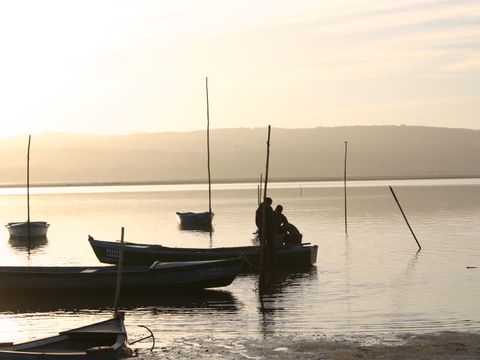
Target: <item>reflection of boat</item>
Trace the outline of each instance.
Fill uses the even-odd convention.
[[[25,222],[11,222],[5,225],[8,230],[11,237],[16,238],[42,238],[46,237],[47,232],[49,225],[47,222],[41,221],[29,221]]]
[[[253,268],[258,267],[260,260],[260,247],[256,246],[212,248],[207,249],[201,248],[185,248],[167,247],[159,245],[139,244],[126,242],[123,246],[124,255],[123,260],[125,264],[136,265],[152,263],[154,261],[172,262],[181,261],[192,261],[236,258],[240,257],[244,258],[247,266],[252,264]],[[274,254],[274,264],[284,268],[309,268],[316,263],[318,245],[299,245],[297,246],[284,246],[280,248],[276,248]],[[97,257],[101,262],[113,264],[117,263],[121,244],[117,242],[96,240],[89,235],[89,241]]]
[[[24,250],[25,249],[29,250],[39,249],[47,245],[48,243],[48,237],[46,236],[42,236],[44,237],[36,238],[35,241],[30,241],[27,236],[27,238],[23,238],[9,237],[8,241],[9,243],[12,248]]]
[[[211,208],[211,183],[210,160],[210,152],[209,129],[209,113],[208,90],[208,78],[206,78],[206,92],[207,114],[207,159],[208,183],[208,191],[209,207],[209,211],[205,212],[176,212],[177,217],[180,224],[183,225],[188,226],[190,230],[194,230],[198,227],[203,227],[207,225],[211,225],[213,220],[214,214]]]
[[[242,265],[242,260],[238,258],[225,260],[167,263],[154,262],[151,266],[123,266],[122,271],[122,291],[145,289],[152,291],[163,289],[168,289],[172,291],[187,290],[227,286],[232,282],[239,272]],[[0,287],[3,291],[29,289],[47,290],[94,289],[114,291],[116,285],[117,273],[117,266],[72,266],[58,267],[48,266],[44,267],[38,266],[34,267],[16,266],[1,266],[0,271]]]
[[[19,238],[29,238],[27,239],[45,237],[49,226],[50,226],[47,222],[43,221],[30,221],[30,195],[29,190],[30,186],[29,179],[30,145],[31,139],[31,135],[29,135],[27,155],[27,182],[26,186],[27,190],[27,221],[23,222],[11,222],[5,225],[9,232],[10,237]]]
[[[112,299],[112,292],[108,290],[93,290],[83,289],[38,291],[34,288],[4,292],[0,292],[0,311],[4,312],[31,313],[35,312],[68,311],[86,311],[90,310],[96,312],[100,310],[109,312],[115,308]],[[119,305],[120,310],[146,309],[167,307],[172,308],[198,308],[222,311],[237,311],[237,305],[236,300],[228,290],[201,289],[195,292],[193,296],[186,296],[185,292],[179,291],[174,292],[158,291],[152,291],[148,289],[141,289],[133,292],[121,291]]]
[[[124,324],[123,313],[119,312],[117,316],[111,319],[71,330],[61,332],[56,336],[46,338],[13,345],[3,343],[0,347],[0,359],[90,359],[88,360],[118,359],[125,347],[127,336]]]
[[[203,225],[193,224],[181,223],[179,222],[178,226],[180,230],[184,230],[198,232],[209,233],[213,233],[214,231],[213,225],[208,223],[208,224]]]

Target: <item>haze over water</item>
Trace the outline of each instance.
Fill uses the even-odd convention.
[[[184,336],[213,337],[267,337],[278,334],[308,336],[317,334],[388,338],[405,332],[420,333],[448,330],[479,332],[480,328],[480,311],[478,305],[480,266],[478,238],[480,231],[480,179],[447,180],[362,181],[348,183],[348,236],[345,235],[343,186],[341,182],[289,183],[270,184],[269,191],[275,205],[282,204],[286,215],[303,233],[304,241],[319,245],[317,264],[310,272],[272,276],[267,289],[258,291],[258,274],[242,274],[228,287],[187,298],[177,298],[164,294],[135,298],[123,297],[127,329],[132,340],[142,332],[137,324],[147,325],[155,334],[160,344],[167,344]],[[184,247],[211,247],[249,245],[254,226],[254,212],[257,205],[257,184],[252,184],[213,185],[214,231],[211,238],[208,233],[179,230],[175,216],[175,211],[205,211],[208,206],[206,185],[175,185],[33,188],[31,198],[31,219],[51,222],[47,240],[39,243],[28,253],[24,243],[9,239],[7,229],[3,230],[4,241],[0,242],[1,265],[98,265],[97,261],[87,241],[88,234],[103,240],[119,240],[121,227],[125,226],[125,241]],[[18,302],[6,300],[5,294],[0,295],[0,342],[32,339],[111,316],[112,299],[92,299],[84,302],[66,297],[55,301],[40,302],[42,294],[35,294]],[[2,223],[26,220],[26,202],[23,189],[0,189],[0,219]],[[387,186],[392,185],[422,247],[420,252]]]

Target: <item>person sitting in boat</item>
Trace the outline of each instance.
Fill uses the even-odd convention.
[[[273,210],[271,206],[273,201],[270,197],[266,197],[264,201],[258,207],[255,213],[255,221],[257,228],[259,239],[261,239],[263,232],[263,216],[264,210],[266,214],[266,218],[265,225],[266,226],[265,233],[265,239],[268,244],[273,244],[273,237],[275,229],[274,222],[274,217]],[[264,202],[265,203],[265,211],[264,209]]]
[[[276,207],[274,212],[275,238],[275,242],[277,246],[286,245],[292,245],[301,244],[302,235],[296,227],[288,221],[287,217],[283,213],[283,206],[279,204]]]

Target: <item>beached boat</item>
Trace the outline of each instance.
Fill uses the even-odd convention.
[[[214,215],[212,211],[211,202],[211,182],[210,159],[210,152],[209,129],[209,112],[208,89],[208,78],[206,78],[206,93],[207,115],[207,128],[206,132],[207,138],[207,161],[208,183],[208,194],[209,206],[208,211],[204,212],[176,212],[177,218],[181,227],[179,228],[186,230],[201,230],[205,228],[205,226],[211,227]]]
[[[50,224],[44,221],[28,221],[24,222],[11,222],[5,225],[9,232],[11,238],[16,238],[29,238],[27,237],[36,238],[45,238]]]
[[[61,332],[56,336],[41,339],[18,344],[6,343],[0,344],[0,360],[9,359],[23,360],[38,359],[71,359],[94,360],[109,360],[118,359],[126,347],[127,335],[124,324],[124,317],[121,311],[114,318],[78,328]]]
[[[249,267],[253,270],[260,265],[260,246],[254,246],[209,248],[186,248],[168,247],[160,245],[144,244],[125,242],[123,245],[123,258],[124,264],[136,265],[152,263],[154,261],[170,262],[185,261],[213,260],[218,259],[231,259],[240,257],[245,260],[244,269]],[[316,263],[318,245],[301,244],[294,246],[283,246],[275,249],[273,258],[276,266],[283,268],[309,268]],[[98,259],[104,263],[116,264],[118,262],[121,242],[97,240],[90,236],[89,241]]]
[[[151,266],[123,266],[121,273],[121,286],[122,292],[129,291],[146,290],[154,291],[166,289],[173,291],[189,290],[228,286],[235,278],[241,269],[242,261],[239,257],[234,259],[207,261],[198,261],[170,263],[153,262]],[[54,290],[84,289],[88,290],[111,291],[115,290],[117,275],[117,266],[0,266],[0,291],[19,291],[27,289]]]
[[[30,184],[29,176],[30,158],[30,151],[31,135],[29,135],[27,154],[27,180],[26,184],[27,194],[27,221],[23,222],[11,222],[5,225],[9,232],[10,237],[15,238],[26,238],[30,239],[35,238],[42,238],[46,237],[47,231],[50,225],[44,221],[30,221],[30,190],[29,192]]]

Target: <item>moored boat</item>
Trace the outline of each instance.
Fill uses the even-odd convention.
[[[50,225],[44,221],[31,221],[30,218],[30,174],[30,151],[31,135],[29,135],[27,153],[27,179],[26,183],[27,197],[27,221],[23,222],[11,222],[5,225],[9,232],[10,238],[26,238],[30,239],[39,238],[45,238],[48,229]]]
[[[180,225],[181,225],[188,229],[196,229],[197,227],[202,228],[202,227],[211,226],[213,219],[215,213],[207,211],[205,212],[176,212],[176,215]]]
[[[0,344],[0,360],[9,359],[27,360],[34,359],[67,359],[102,360],[109,360],[118,359],[126,347],[127,335],[124,324],[124,316],[122,312],[118,312],[114,318],[78,328],[61,332],[58,335],[37,340],[17,344],[7,343]]]
[[[50,224],[44,221],[27,221],[25,222],[11,222],[5,225],[9,232],[10,237],[15,238],[29,238],[27,237],[35,238],[39,238],[46,237],[47,231],[50,225]]]
[[[211,228],[214,215],[212,211],[211,200],[211,182],[210,159],[210,143],[209,130],[210,126],[209,113],[208,86],[208,78],[206,78],[206,93],[207,127],[206,131],[207,139],[207,161],[208,183],[208,190],[209,210],[205,212],[176,212],[177,217],[179,222],[181,226],[180,228],[184,230],[202,230],[207,226]]]
[[[254,246],[232,247],[208,248],[188,248],[168,247],[160,245],[144,244],[125,242],[123,245],[123,260],[125,264],[134,265],[148,264],[157,261],[167,262],[229,259],[241,257],[245,260],[244,267],[254,270],[260,265],[260,246]],[[286,246],[275,248],[273,256],[274,264],[281,268],[309,268],[316,263],[318,245],[300,244],[302,245]],[[97,240],[90,236],[89,241],[98,259],[104,263],[116,264],[118,262],[121,244],[118,242]]]
[[[168,263],[154,262],[149,266],[123,266],[121,272],[122,280],[122,292],[129,291],[145,290],[156,291],[166,289],[170,291],[178,291],[228,286],[235,278],[242,267],[242,259],[237,258],[223,260],[199,261]],[[0,266],[0,290],[5,291],[19,291],[27,289],[50,290],[77,290],[82,289],[114,292],[116,286],[117,272],[117,266]]]

